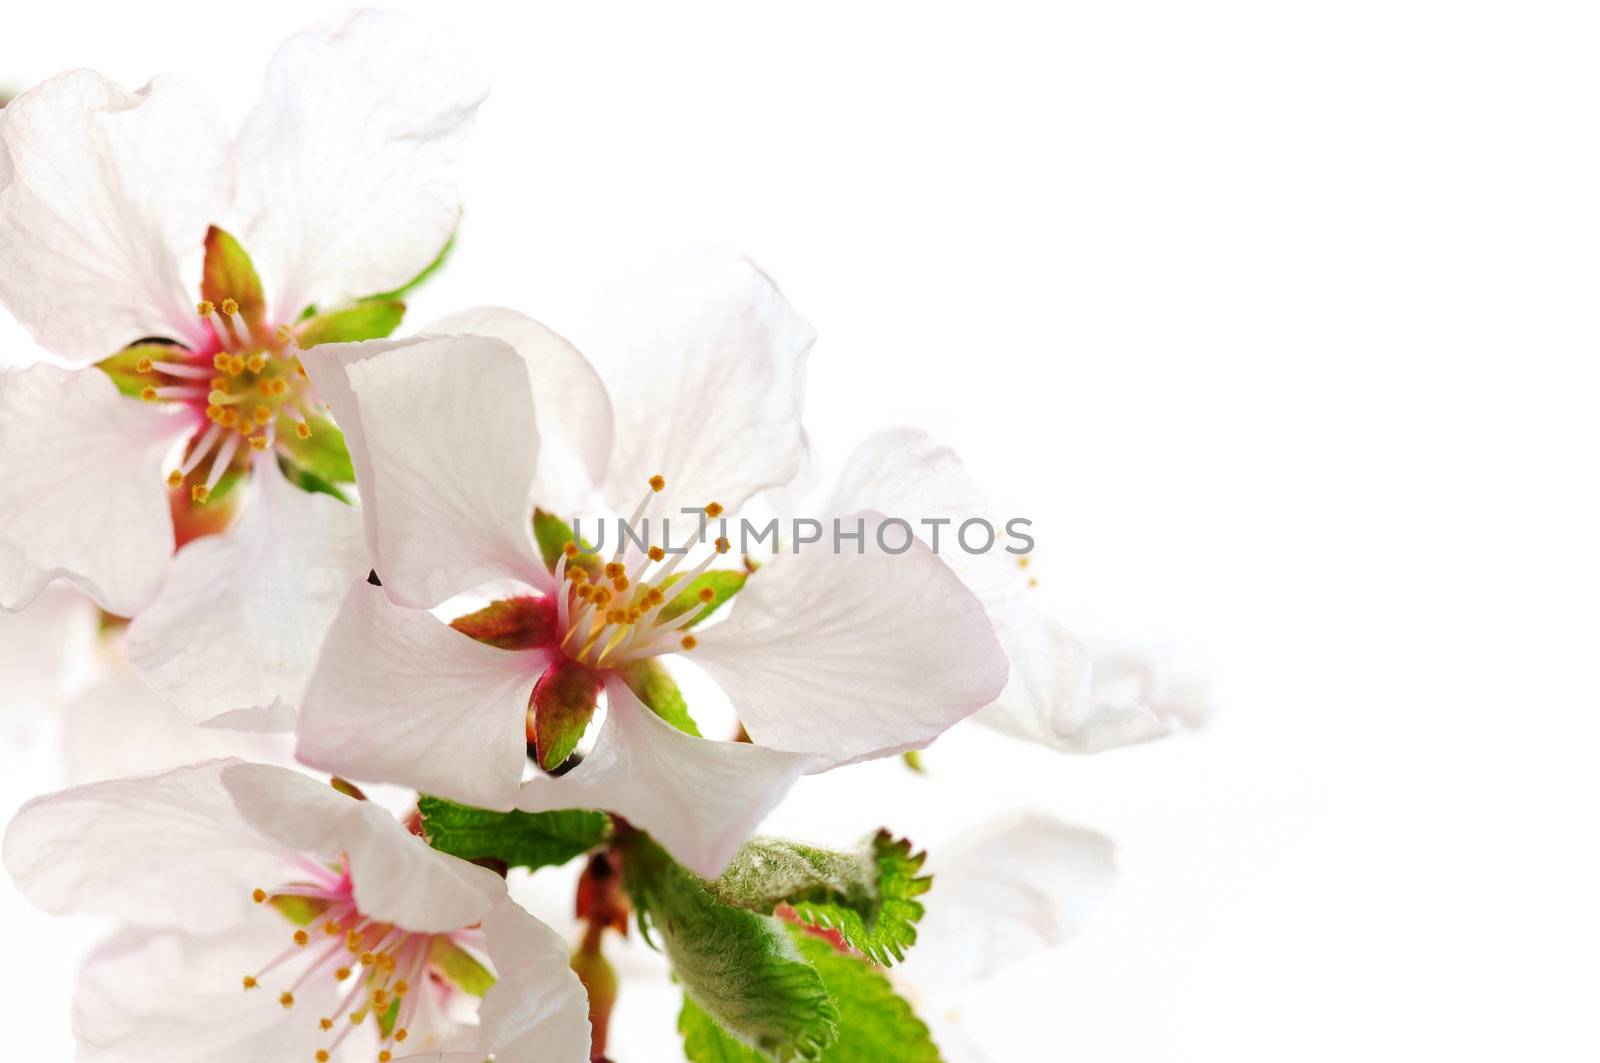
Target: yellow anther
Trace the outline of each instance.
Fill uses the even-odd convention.
[[[394,991],[397,996],[404,997],[409,990],[409,983],[403,979],[396,982],[394,986]],[[403,1039],[403,1030],[397,1039]]]
[[[346,936],[346,946],[350,952],[357,953],[361,951],[362,934],[355,930],[350,930]]]
[[[562,546],[562,552],[569,560],[577,557],[580,551],[575,542],[569,540]]]
[[[612,579],[613,587],[619,592],[626,591],[629,586],[629,579],[624,575],[618,575]]]
[[[704,587],[698,593],[697,598],[703,603],[710,603],[715,597],[715,593],[713,589],[709,587]]]
[[[210,379],[209,386],[211,390],[220,392],[226,396],[229,392],[229,383],[225,376],[218,376]]]
[[[388,1006],[388,995],[386,991],[380,988],[373,991],[372,998],[372,1003],[375,1008],[382,1010]]]
[[[658,562],[664,558],[665,554],[663,549],[659,546],[652,545],[648,550],[647,553],[651,561]]]
[[[354,1012],[349,1015],[349,1021],[352,1026],[357,1026],[365,1019],[365,1008],[362,1011]]]
[[[719,502],[711,502],[705,508],[706,516],[710,519],[715,519],[721,516],[724,511],[724,507]]]
[[[287,382],[281,377],[275,377],[266,383],[265,387],[266,393],[272,396],[280,397],[287,393],[288,386]]]
[[[153,402],[157,400],[158,396],[155,386],[146,385],[141,390],[140,396],[144,401]]]
[[[153,372],[154,368],[153,360],[147,356],[143,356],[138,361],[136,365],[136,372],[143,374],[147,374]]]
[[[198,315],[204,318],[209,317],[215,310],[214,304],[207,300],[202,300],[197,303],[196,307]]]
[[[245,368],[245,358],[241,355],[234,354],[229,360],[227,371],[230,375],[235,376],[242,374]]]
[[[303,930],[296,930],[293,936],[295,944],[302,947],[308,944],[309,940],[309,934]]]
[[[625,618],[625,614],[622,610],[613,609],[607,611],[605,619],[607,623],[619,623]]]
[[[176,470],[172,470],[166,478],[166,482],[169,487],[175,488],[181,485],[183,477],[180,471]]]
[[[331,1058],[329,1052],[324,1049],[319,1049],[316,1053],[314,1058],[319,1063],[327,1063]]]
[[[218,352],[213,356],[212,363],[214,368],[226,373],[230,358],[227,352]]]
[[[378,957],[378,964],[383,970],[392,971],[396,965],[395,957],[389,953],[380,953]]]
[[[644,602],[647,607],[654,607],[662,604],[665,600],[665,593],[658,587],[652,587],[645,593]]]
[[[246,975],[242,980],[243,988],[246,990],[250,990],[256,988],[258,984],[255,977]]]
[[[205,504],[209,499],[211,490],[202,484],[192,485],[191,494],[191,501],[198,504]]]
[[[394,1040],[397,1042],[404,1042],[409,1034],[406,1028],[398,1028],[394,1034]]]
[[[328,921],[323,925],[324,932],[329,936],[334,936],[340,933],[341,929],[339,925],[332,921]]]
[[[226,315],[231,316],[238,313],[239,307],[237,301],[230,297],[224,299],[221,305],[222,312]]]
[[[266,901],[268,894],[263,890],[258,888],[253,891],[252,896],[253,901],[258,904],[264,903]]]
[[[252,448],[257,451],[264,451],[268,449],[270,441],[266,435],[254,435],[249,437],[249,442]]]
[[[731,544],[727,538],[723,537],[719,537],[715,542],[716,552],[720,554],[726,554],[731,548]]]
[[[604,567],[604,574],[609,579],[615,579],[623,575],[626,571],[624,566],[619,562],[609,562]]]
[[[1030,564],[1030,558],[1026,556],[1022,556],[1018,558],[1017,563],[1019,568],[1024,569],[1028,568]]]
[[[642,617],[643,612],[638,606],[629,609],[626,618],[628,623],[636,623]]]
[[[205,413],[206,417],[213,422],[219,421],[222,415],[222,407],[212,404],[207,406]]]
[[[286,1009],[292,1008],[294,1001],[294,997],[292,993],[285,991],[280,995],[279,1000],[280,1005]]]
[[[310,438],[312,434],[311,428],[308,423],[304,421],[299,421],[296,426],[296,434],[299,439],[306,440]]]
[[[652,491],[659,493],[665,488],[666,482],[663,476],[658,474],[650,477],[648,482]]]
[[[270,422],[272,418],[272,410],[267,406],[263,404],[255,407],[253,412],[253,416],[256,423],[260,425],[264,425]]]
[[[236,410],[230,407],[225,407],[220,415],[220,423],[226,428],[231,428],[236,426],[238,422],[238,414]]]
[[[589,600],[593,598],[595,589],[592,585],[585,583],[581,583],[577,588],[576,593],[579,598],[583,600]]]
[[[359,961],[363,967],[371,966],[375,961],[375,957],[373,953],[369,952],[362,952],[359,958]]]
[[[686,651],[693,650],[697,644],[697,639],[693,634],[683,636],[681,642],[682,648]]]
[[[603,585],[596,586],[593,595],[593,599],[596,605],[602,607],[606,606],[611,601],[613,596],[611,588]]]
[[[319,1020],[319,1025],[322,1030],[326,1031],[331,1029],[333,1025],[333,1020],[330,1018],[324,1017]]]
[[[341,981],[346,980],[353,973],[350,967],[340,967],[335,971],[336,980]]]
[[[249,357],[246,362],[246,366],[251,373],[261,373],[266,364],[266,357],[262,354],[258,353]]]
[[[1028,582],[1028,586],[1032,588],[1036,588],[1039,584],[1039,580],[1035,577],[1031,577]]]
[[[390,1063],[393,1057],[391,1052],[386,1049],[380,1051],[378,1058],[379,1063]]]
[[[586,582],[588,578],[588,573],[580,567],[572,567],[567,570],[567,577],[576,584],[580,584]]]

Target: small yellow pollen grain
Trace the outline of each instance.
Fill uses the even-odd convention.
[[[280,1005],[286,1009],[292,1008],[294,1003],[294,997],[292,993],[285,991],[280,995],[279,1000]]]
[[[651,561],[658,562],[664,558],[665,554],[663,549],[659,546],[652,545],[647,552]]]
[[[258,983],[255,977],[246,975],[242,980],[243,988],[246,990],[250,990],[256,988]]]
[[[260,373],[264,368],[266,364],[266,357],[259,353],[249,357],[246,362],[246,366],[251,373]]]
[[[563,545],[562,550],[563,554],[569,559],[575,558],[579,554],[579,549],[575,542],[569,540]]]
[[[394,1034],[394,1040],[397,1042],[404,1042],[408,1036],[408,1030],[402,1027],[397,1029]]]
[[[223,300],[221,307],[223,313],[230,316],[238,312],[239,308],[237,301],[230,297]]]
[[[142,399],[148,402],[152,402],[157,400],[158,396],[156,387],[147,385],[142,388],[140,395]]]
[[[197,303],[196,307],[198,315],[204,318],[209,317],[215,310],[214,304],[207,300],[202,300]]]
[[[314,1058],[319,1063],[328,1063],[331,1057],[328,1051],[324,1049],[319,1049],[316,1053]]]
[[[214,355],[212,360],[213,368],[226,373],[229,362],[229,355],[225,352],[219,352]]]
[[[191,494],[191,501],[200,504],[204,504],[209,500],[210,494],[209,488],[200,484],[192,485]]]
[[[298,930],[293,934],[293,939],[296,945],[301,946],[307,945],[309,941],[309,936],[307,932],[303,930]]]
[[[228,364],[227,372],[231,375],[236,376],[240,375],[245,369],[245,360],[243,356],[237,354],[230,357]]]
[[[267,894],[264,890],[257,888],[252,893],[252,898],[255,903],[259,904],[264,903],[267,898]]]
[[[697,644],[697,640],[695,636],[691,635],[685,635],[681,641],[682,648],[686,651],[693,650]]]
[[[665,489],[666,483],[664,477],[658,474],[650,477],[648,482],[651,490],[658,493]]]
[[[310,438],[312,434],[311,428],[308,423],[304,421],[299,421],[296,426],[296,434],[299,439],[306,440]]]
[[[350,977],[352,970],[348,967],[340,967],[335,971],[336,980],[342,981]]]
[[[731,548],[731,544],[726,537],[719,537],[715,543],[717,553],[724,554],[728,552]]]
[[[711,519],[715,519],[721,516],[724,511],[724,507],[719,502],[711,502],[705,508],[706,516]]]
[[[155,367],[153,361],[148,355],[140,358],[136,365],[136,372],[143,374],[151,373]]]
[[[253,412],[254,419],[257,424],[264,425],[268,423],[272,418],[272,410],[267,406],[263,404],[256,406]]]
[[[249,438],[250,446],[257,451],[265,451],[268,447],[270,442],[267,436],[263,435],[254,435]]]
[[[333,1025],[333,1020],[330,1018],[324,1017],[319,1020],[319,1025],[322,1030],[326,1031],[331,1029]]]
[[[167,486],[174,488],[180,486],[182,482],[182,473],[178,470],[172,470],[168,475],[166,479]]]

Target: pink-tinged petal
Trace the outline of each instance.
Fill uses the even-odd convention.
[[[69,586],[58,585],[48,588],[21,613],[0,612],[0,688],[5,689],[5,699],[14,709],[45,710],[66,694],[73,681],[73,672],[91,656],[99,624],[99,612],[90,600]]]
[[[4,863],[20,891],[38,906],[50,912],[101,915],[144,926],[181,928],[206,934],[233,926],[250,907],[250,890],[286,880],[294,866],[291,854],[261,836],[239,813],[221,781],[222,771],[237,761],[218,760],[156,774],[79,786],[29,801],[12,820],[5,834]]]
[[[980,711],[973,719],[994,729],[1068,753],[1094,753],[1160,738],[1201,724],[1209,708],[1204,685],[1150,654],[1124,649],[1091,652],[1058,622],[1026,604],[1017,601],[1001,613],[1000,638],[1013,664],[1012,680],[996,703]]]
[[[570,965],[567,946],[561,937],[502,893],[484,924],[485,941],[498,978],[495,984],[486,994],[479,1009],[482,1042],[486,1050],[494,1053],[497,1063],[580,1063],[590,1058],[590,1029],[587,993]]]
[[[7,249],[0,267],[0,299],[46,349],[83,365],[102,358],[139,339],[156,336],[192,343],[201,333],[192,298],[180,278],[180,261],[200,248],[208,226],[223,210],[230,186],[226,134],[218,115],[195,89],[180,79],[165,76],[132,93],[88,69],[55,76],[0,110],[0,245]]]
[[[255,460],[250,484],[254,489],[239,520],[227,533],[195,539],[179,552],[159,593],[130,625],[127,642],[128,659],[144,680],[196,723],[214,722],[239,729],[285,730],[293,727],[294,714],[327,630],[349,590],[369,568],[359,511],[326,494],[305,492],[287,481],[270,453]]]
[[[621,680],[607,682],[607,715],[592,751],[579,765],[560,777],[540,775],[525,784],[517,807],[531,812],[563,808],[596,808],[620,815],[650,834],[682,863],[706,877],[718,875],[761,820],[779,802],[800,775],[815,764],[810,757],[751,744],[707,740],[680,732],[646,708]]]
[[[256,970],[284,948],[293,927],[271,909],[258,909],[246,926],[215,936],[193,935],[179,931],[125,931],[104,942],[85,961],[73,1005],[73,1023],[80,1063],[219,1063],[277,1063],[311,1059],[322,1042],[316,1018],[331,1013],[337,983],[331,978],[313,978],[295,990],[295,1006],[288,1012],[278,1004],[272,982],[251,993],[241,990],[241,977]]]
[[[925,544],[910,540],[903,553],[889,554],[877,548],[878,514],[858,514],[864,522],[863,553],[854,553],[849,542],[837,555],[826,542],[771,561],[748,581],[727,621],[706,628],[692,657],[725,689],[749,734],[762,745],[814,754],[835,765],[919,748],[997,696],[1005,683],[1008,665],[981,603]],[[884,541],[897,550],[905,540],[895,536]]]
[[[491,871],[433,850],[421,837],[412,834],[389,812],[373,802],[354,799],[298,772],[262,765],[236,764],[225,770],[221,779],[243,817],[264,836],[294,850],[309,853],[330,864],[348,856],[357,905],[364,915],[420,933],[448,932],[479,924],[505,890],[503,880]]]
[[[815,334],[764,273],[747,260],[723,253],[704,252],[673,258],[618,285],[603,298],[579,344],[607,385],[616,416],[617,434],[607,495],[615,509],[630,513],[651,475],[664,475],[673,508],[718,502],[734,510],[758,490],[786,483],[803,468],[808,447],[801,422],[806,360]]]
[[[936,887],[926,898],[927,911],[919,927],[918,944],[898,971],[920,994],[958,994],[1039,952],[1076,937],[1101,907],[1116,875],[1113,842],[1102,834],[1035,814],[1024,814],[984,825],[979,831],[950,845],[931,847],[928,869],[935,877]]]
[[[505,341],[527,361],[534,386],[534,399],[540,440],[539,463],[533,494],[536,504],[550,512],[568,514],[581,511],[605,477],[612,449],[612,412],[605,386],[588,360],[567,341],[535,320],[515,311],[496,307],[478,307],[455,313],[428,326],[424,332],[487,336]]]
[[[292,764],[292,737],[281,734],[259,734],[193,726],[171,703],[150,690],[127,666],[118,664],[103,678],[73,698],[64,708],[62,719],[62,752],[67,782],[74,785],[160,770],[214,758],[230,756],[279,764]]]
[[[532,533],[533,486],[538,465],[540,443],[528,366],[505,341],[487,337],[427,336],[405,340],[329,345],[311,350],[304,360],[320,396],[330,405],[344,433],[356,471],[370,551],[386,593],[397,603],[427,609],[482,584],[509,577],[548,589],[552,580],[536,554]]]
[[[268,65],[262,101],[246,121],[236,147],[244,243],[270,286],[278,319],[293,320],[308,304],[326,306],[399,288],[421,273],[442,252],[461,215],[456,170],[463,143],[488,88],[482,69],[447,35],[395,12],[351,12],[289,38]]]
[[[395,783],[483,808],[510,809],[515,801],[526,757],[525,717],[528,700],[545,659],[539,652],[502,650],[473,641],[426,612],[393,605],[379,589],[362,583],[353,589],[328,634],[321,658],[306,692],[300,718],[298,756],[309,765],[350,778]]]
[[[95,370],[70,371],[43,364],[24,370],[0,373],[0,608],[21,609],[54,578],[68,578],[109,612],[130,617],[154,595],[172,552],[174,540],[162,460],[190,423],[182,416],[121,396],[107,375]]]

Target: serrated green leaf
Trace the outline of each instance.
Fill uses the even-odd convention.
[[[820,976],[839,1013],[838,1038],[821,1053],[822,1063],[938,1063],[940,1055],[927,1027],[881,971],[856,956],[839,951],[827,940],[793,926],[789,928],[799,949]],[[763,1057],[730,1037],[686,995],[678,1026],[683,1038],[685,1056],[693,1063],[760,1063]]]
[[[180,360],[186,352],[181,348],[171,344],[161,343],[140,343],[128,347],[98,362],[96,366],[110,377],[120,393],[126,396],[138,398],[145,387],[158,383],[157,379],[149,375],[139,373],[136,367],[141,358],[148,357],[155,361],[169,361]]]
[[[895,839],[887,831],[879,831],[854,852],[840,852],[780,839],[753,838],[737,853],[724,874],[707,886],[722,903],[768,913],[781,904],[790,904],[805,922],[836,931],[854,948],[885,967],[904,958],[904,952],[916,941],[916,923],[925,912],[917,898],[931,886],[931,877],[918,875],[926,854],[912,852],[909,841]]]
[[[201,290],[202,297],[220,307],[224,300],[231,298],[238,304],[238,311],[251,330],[260,329],[265,313],[265,299],[261,283],[249,255],[231,234],[215,226],[210,226],[206,235]]]
[[[307,320],[298,331],[297,338],[299,345],[308,349],[321,344],[358,341],[383,338],[391,335],[402,322],[406,308],[405,303],[391,297],[364,300],[342,309],[315,315]]]
[[[621,669],[621,676],[636,696],[658,716],[679,730],[697,737],[702,737],[678,685],[666,668],[655,659],[646,659]]]
[[[691,872],[677,864],[644,835],[630,835],[624,863],[628,892],[637,907],[641,924],[661,940],[661,945],[688,997],[736,1040],[774,1061],[817,1060],[837,1036],[838,1013],[819,975],[779,919],[718,903]]]
[[[538,868],[562,864],[603,844],[610,836],[610,818],[604,813],[586,810],[565,810],[537,813],[520,812],[495,812],[467,807],[437,797],[421,796],[418,802],[426,838],[435,849],[467,860],[496,859],[511,867]]]
[[[291,423],[287,430],[278,432],[278,446],[288,454],[295,465],[324,481],[332,483],[353,483],[356,476],[342,433],[331,420],[317,415],[311,415],[306,422],[310,430],[310,436],[302,439]]]
[[[703,608],[706,603],[700,598],[700,592],[705,589],[712,591],[711,608],[687,626],[694,627],[716,612],[744,586],[747,578],[747,572],[734,570],[711,570],[701,574],[679,592],[662,608],[659,618],[661,622],[669,621],[692,609]]]

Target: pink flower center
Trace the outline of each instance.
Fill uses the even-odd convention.
[[[271,889],[256,889],[251,896],[257,904],[269,905],[296,927],[287,948],[241,982],[246,991],[262,989],[270,975],[282,976],[276,1001],[285,1011],[294,1009],[297,993],[320,980],[333,982],[334,1009],[307,1029],[308,1041],[323,1040],[311,1058],[323,1063],[333,1059],[342,1044],[370,1018],[379,1041],[378,1061],[388,1063],[400,1046],[428,1047],[429,1031],[417,1025],[431,1026],[457,991],[456,981],[477,982],[464,988],[480,993],[493,978],[478,956],[483,953],[482,930],[474,927],[449,933],[416,933],[364,915],[357,906],[347,860],[337,871],[306,860],[306,878]]]

